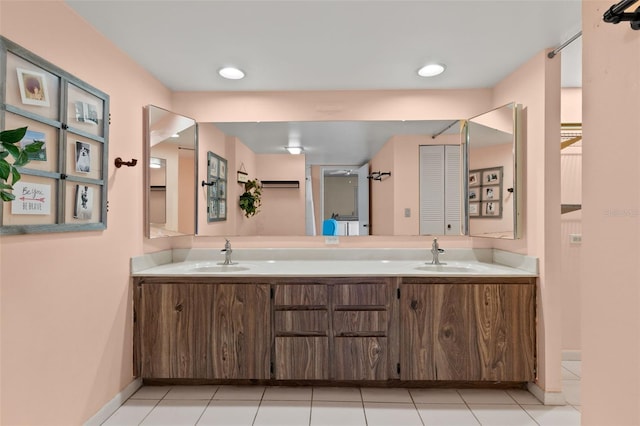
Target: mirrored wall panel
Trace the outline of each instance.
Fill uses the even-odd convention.
[[[194,235],[196,231],[196,159],[197,139],[196,124],[194,120],[151,105],[145,108],[145,132],[146,136],[145,173],[146,202],[145,223],[147,237],[152,238],[186,235]]]
[[[521,211],[520,206],[523,195],[519,188],[522,182],[521,175],[522,164],[518,157],[522,155],[520,136],[520,122],[519,118],[521,107],[513,102],[468,120],[466,128],[468,149],[468,184],[467,189],[469,232],[470,236],[506,239],[520,238],[519,222]]]

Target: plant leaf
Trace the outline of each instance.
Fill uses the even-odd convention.
[[[0,151],[0,159],[5,159],[9,154],[9,152],[5,150],[6,151]]]
[[[0,182],[0,190],[7,189],[12,190],[13,188],[12,186],[6,183],[4,183]]]
[[[12,184],[14,184],[20,180],[21,179],[21,175],[16,168],[12,168],[11,172],[12,176]]]
[[[28,127],[24,127],[20,128],[11,130],[7,130],[0,132],[0,142],[14,144],[22,140],[26,133]]]
[[[13,165],[15,167],[20,167],[25,165],[30,161],[26,152],[22,151],[21,151],[19,156],[16,159]]]
[[[19,157],[20,153],[20,148],[16,146],[11,144],[7,144],[3,143],[2,145],[6,150],[8,152],[16,159]]]
[[[44,142],[40,141],[36,141],[32,143],[25,146],[24,149],[27,153],[35,153],[39,152],[44,144]]]
[[[2,200],[3,201],[11,201],[15,199],[15,197],[12,193],[2,190],[0,190],[0,197]]]
[[[6,160],[2,159],[1,161],[0,159],[0,180],[4,181],[8,180],[11,170],[11,166]]]

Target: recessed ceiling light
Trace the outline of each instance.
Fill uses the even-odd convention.
[[[303,148],[299,146],[287,146],[284,148],[288,150],[290,154],[296,155],[301,154],[301,153],[303,150]]]
[[[218,72],[220,76],[227,79],[238,80],[244,78],[245,74],[243,71],[237,68],[233,67],[224,67],[226,68],[221,68]]]
[[[418,74],[422,77],[431,77],[436,76],[444,72],[445,68],[445,66],[440,64],[429,64],[424,66],[418,70]]]

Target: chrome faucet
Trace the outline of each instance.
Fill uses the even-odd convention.
[[[233,263],[231,260],[231,256],[232,250],[230,241],[227,239],[225,239],[226,241],[224,248],[224,249],[220,251],[225,254],[225,259],[222,265],[232,265]]]
[[[445,251],[444,249],[440,249],[438,243],[437,238],[434,238],[432,245],[431,252],[433,256],[432,261],[431,263],[434,264],[438,265],[442,264],[439,260],[439,255],[440,253],[444,253]]]

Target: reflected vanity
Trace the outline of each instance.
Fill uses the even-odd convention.
[[[196,124],[194,120],[151,105],[144,107],[145,137],[145,193],[146,237],[151,238],[185,235],[194,235],[196,231],[196,158],[197,137],[196,132]]]

